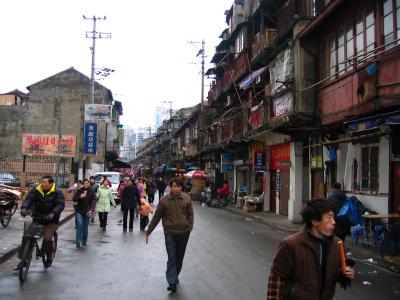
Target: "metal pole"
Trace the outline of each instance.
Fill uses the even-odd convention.
[[[93,105],[94,103],[94,86],[95,78],[94,80],[95,64],[95,56],[96,36],[96,22],[97,20],[95,16],[93,16],[93,22],[92,41],[92,48],[91,50],[92,54],[91,73],[90,92],[90,101]]]
[[[108,123],[105,123],[106,128],[105,129],[105,140],[104,145],[105,143],[104,148],[104,171],[106,171],[106,166],[107,162],[106,161],[107,147],[107,143],[108,127]]]
[[[205,41],[203,38],[202,42],[201,57],[202,57],[201,66],[201,111],[205,110],[204,109],[204,80],[205,56]]]

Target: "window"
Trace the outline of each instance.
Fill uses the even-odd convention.
[[[190,142],[190,129],[191,128],[187,127],[185,129],[185,138],[184,142],[185,146],[189,144]]]
[[[362,191],[378,192],[378,182],[379,178],[378,171],[378,163],[379,157],[378,144],[369,144],[367,145],[363,145],[361,151],[361,164],[362,162],[361,169],[361,187]]]
[[[364,63],[366,59],[372,55],[375,48],[375,17],[373,11],[370,11],[355,19],[355,23],[348,24],[343,28],[342,28],[333,36],[328,39],[321,49],[322,57],[326,57],[326,52],[328,55],[328,60],[322,62],[322,73],[324,77],[329,73],[330,79],[334,79],[344,74],[349,71],[353,70],[356,63]],[[328,47],[329,51],[324,47]]]
[[[245,32],[244,28],[241,29],[236,37],[235,42],[235,57],[236,57],[244,50],[245,46]]]
[[[392,42],[395,40],[400,38],[400,0],[383,0],[383,25],[384,43],[388,48],[393,46]]]

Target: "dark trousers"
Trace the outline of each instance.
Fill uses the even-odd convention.
[[[144,231],[149,222],[149,217],[147,216],[140,216],[140,230]]]
[[[167,281],[170,285],[172,284],[176,284],[179,282],[178,277],[182,268],[183,261],[187,244],[190,236],[190,232],[176,235],[165,235],[165,243],[168,256],[167,268],[166,275]]]
[[[129,215],[129,229],[133,229],[133,225],[135,212],[135,207],[130,208],[124,207],[123,210],[123,229],[127,230],[127,225],[128,213]]]
[[[107,222],[108,212],[98,212],[100,225],[100,228],[106,228]]]
[[[152,194],[148,194],[148,200],[151,205],[154,201],[154,196],[156,195]]]
[[[159,196],[159,201],[164,195],[164,191],[161,192],[161,191],[158,192]]]

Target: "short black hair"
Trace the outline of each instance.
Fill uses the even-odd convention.
[[[171,179],[169,184],[171,188],[172,186],[172,185],[175,181],[175,184],[181,187],[183,187],[184,184],[182,179],[178,177],[175,177]]]
[[[50,175],[46,175],[42,176],[42,179],[48,179],[48,182],[52,184],[54,183],[54,180],[52,176]]]
[[[302,218],[303,216],[303,221],[309,230],[312,226],[312,221],[321,221],[324,214],[334,210],[332,208],[330,202],[325,199],[318,199],[314,200],[308,201],[306,207],[305,206],[301,212]]]
[[[84,180],[83,178],[83,183],[88,182],[90,182],[89,179],[85,178]]]
[[[341,190],[341,184],[338,182],[337,182],[333,184],[332,187],[333,188],[337,190]]]
[[[89,179],[89,180],[94,179],[96,178],[94,176],[90,176]]]

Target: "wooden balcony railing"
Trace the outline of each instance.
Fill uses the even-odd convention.
[[[225,68],[224,72],[223,77],[218,80],[214,86],[210,89],[209,94],[209,99],[213,99],[210,102],[217,100],[220,95],[225,88],[232,82],[232,80],[236,82],[248,69],[248,63],[247,52],[242,52],[236,59],[233,64]]]
[[[252,51],[251,56],[252,60],[259,56],[259,55],[263,53],[263,49],[264,50],[268,48],[272,48],[275,46],[274,41],[274,39],[276,35],[277,30],[273,28],[267,28],[262,32],[261,32],[256,35],[252,45]]]

